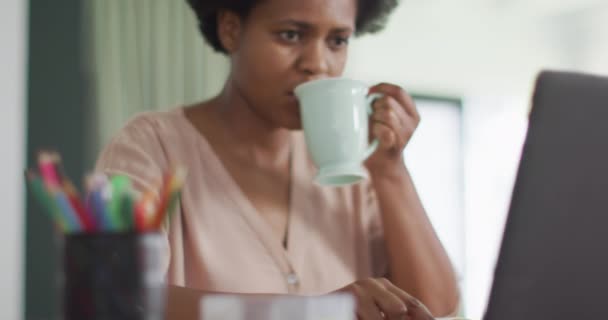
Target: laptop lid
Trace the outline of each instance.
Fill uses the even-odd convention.
[[[608,319],[608,78],[570,73],[544,72],[538,77],[529,122],[529,127],[515,184],[494,278],[485,320],[535,320]]]

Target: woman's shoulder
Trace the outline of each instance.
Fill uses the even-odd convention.
[[[175,155],[180,148],[179,146],[183,141],[183,135],[178,132],[185,130],[181,108],[167,111],[160,111],[139,113],[131,118],[110,140],[103,148],[99,154],[96,166],[96,170],[108,173],[119,173],[139,177],[142,181],[149,177],[155,177],[168,168],[173,161],[168,155]]]
[[[185,129],[184,123],[183,108],[180,107],[166,111],[152,111],[139,113],[130,118],[119,132],[114,136],[113,140],[120,139],[129,138],[150,138],[150,135],[161,137],[165,135],[176,131]],[[140,142],[150,141],[147,139]]]
[[[176,152],[182,149],[189,149],[193,138],[197,136],[193,134],[191,125],[185,117],[184,112],[182,107],[164,111],[156,111],[139,113],[129,119],[123,127],[111,137],[103,149],[110,149],[116,146],[127,145],[154,152],[169,151]]]

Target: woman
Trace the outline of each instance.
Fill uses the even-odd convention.
[[[339,291],[352,293],[357,299],[357,314],[360,319],[424,319],[451,314],[457,310],[459,298],[455,277],[448,258],[427,218],[402,157],[403,151],[419,122],[419,116],[412,100],[404,90],[392,84],[378,84],[370,90],[385,95],[374,103],[371,134],[380,140],[380,148],[365,162],[371,180],[351,187],[327,188],[313,183],[314,169],[309,159],[302,135],[298,103],[292,92],[296,86],[310,80],[340,76],[346,64],[349,39],[354,35],[379,30],[385,17],[396,5],[396,0],[248,0],[218,1],[188,0],[199,19],[201,32],[210,45],[227,55],[231,62],[231,72],[221,93],[211,100],[166,112],[140,115],[131,121],[104,150],[98,162],[98,169],[108,173],[129,175],[141,189],[150,187],[172,163],[187,166],[189,174],[180,202],[181,208],[167,224],[166,275],[169,285],[169,318],[182,319],[195,316],[198,300],[204,292],[227,292],[247,294],[292,294],[313,295]]]

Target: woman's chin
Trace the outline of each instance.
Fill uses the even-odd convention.
[[[287,129],[292,130],[301,130],[302,128],[302,123],[299,112],[295,113],[290,113],[285,116],[280,122],[281,124],[280,126]]]
[[[302,128],[302,124],[299,106],[297,103],[293,104],[290,103],[287,107],[288,112],[283,120],[283,127],[284,127],[291,130],[301,130]]]
[[[285,122],[283,126],[285,128],[291,130],[302,130],[302,125],[300,120],[299,118],[297,119],[290,119],[290,120]]]

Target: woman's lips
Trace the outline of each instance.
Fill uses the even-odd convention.
[[[288,95],[289,100],[292,102],[296,102],[296,103],[298,102],[297,98],[293,92],[288,92],[287,97]]]
[[[300,116],[300,107],[299,102],[297,98],[293,92],[291,92],[287,94],[288,99],[290,108],[293,108],[294,114],[295,112],[298,117]]]

